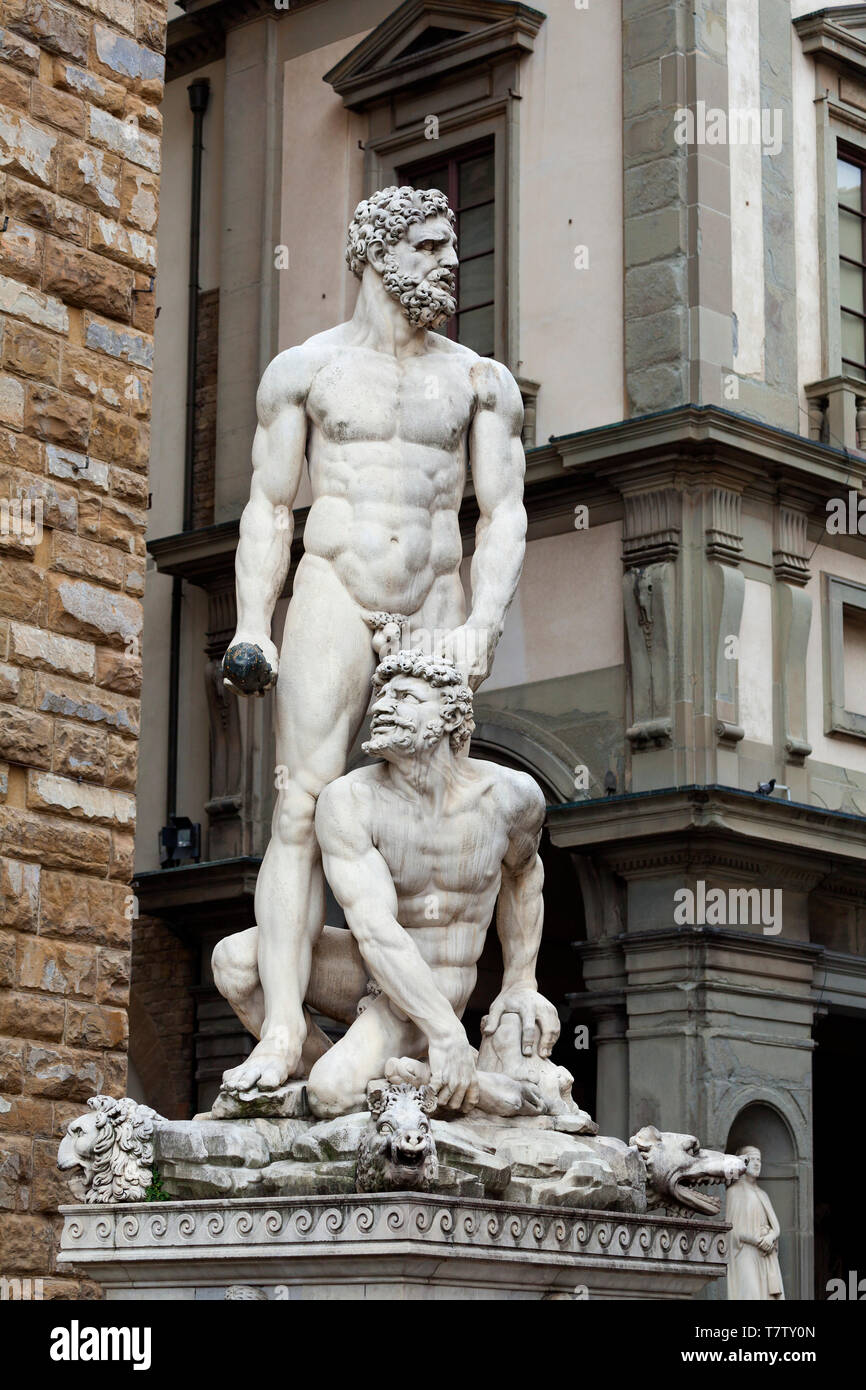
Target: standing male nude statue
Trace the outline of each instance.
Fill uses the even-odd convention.
[[[325,908],[324,878],[314,824],[318,795],[342,773],[366,712],[376,655],[370,637],[376,614],[400,614],[410,635],[448,632],[447,655],[481,651],[467,675],[474,689],[487,677],[523,562],[526,522],[523,500],[522,402],[516,383],[504,367],[432,331],[455,312],[456,241],[453,215],[441,191],[388,188],[359,204],[349,229],[347,258],[361,285],[352,319],[280,354],[267,368],[258,391],[251,497],[242,515],[236,562],[238,628],[224,660],[225,678],[243,694],[261,693],[276,684],[276,764],[286,769],[277,797],[271,840],[257,878],[255,948],[263,1005],[259,1043],[242,1065],[225,1073],[224,1085],[239,1092],[276,1089],[310,1065],[323,1048],[304,1012],[315,948],[322,943]],[[289,569],[293,504],[306,456],[313,495],[279,655],[269,635],[273,610]],[[471,570],[472,604],[468,619],[459,572],[463,552],[458,517],[469,462],[480,515]],[[230,998],[231,950],[222,942],[213,959],[216,983]]]

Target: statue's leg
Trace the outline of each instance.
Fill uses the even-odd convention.
[[[272,836],[259,873],[255,897],[259,974],[265,1007],[260,1042],[242,1065],[225,1073],[224,1084],[237,1089],[274,1089],[298,1072],[307,1029],[303,1009],[310,976],[313,950],[324,923],[324,881],[314,827],[315,803],[322,788],[344,772],[346,759],[369,703],[373,657],[370,634],[359,609],[327,564],[307,555],[299,567],[286,622],[276,694],[276,761],[278,784]]]
[[[421,607],[409,620],[410,640],[429,652],[436,633],[450,632],[464,623],[466,615],[465,596],[459,572],[439,576],[434,582]]]
[[[325,925],[313,949],[310,978],[305,1002],[311,1008],[331,1019],[350,1024],[356,1019],[358,1004],[367,992],[368,975],[356,943],[349,930]],[[216,986],[249,1031],[258,1039],[261,1035],[265,1014],[264,996],[258,969],[258,928],[255,926],[222,939],[213,951],[212,966]]]
[[[308,1083],[308,1100],[313,1114],[323,1119],[366,1109],[366,1089],[368,1082],[384,1076],[387,1061],[394,1057],[426,1057],[427,1040],[421,1031],[407,1019],[398,1018],[386,997],[380,994],[362,1013],[338,1042],[316,1062],[311,1071]]]

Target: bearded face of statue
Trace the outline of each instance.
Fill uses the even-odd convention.
[[[456,269],[458,264],[455,234],[446,217],[440,216],[410,225],[405,236],[385,252],[383,259],[382,277],[385,290],[399,302],[409,322],[418,327],[437,328],[456,312]]]
[[[363,746],[363,751],[371,755],[394,759],[413,757],[440,742],[446,733],[446,723],[442,716],[440,692],[421,679],[409,676],[396,676],[386,684],[372,705],[371,730],[370,738]]]

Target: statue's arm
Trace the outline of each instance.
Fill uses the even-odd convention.
[[[762,1193],[765,1199],[764,1204],[774,1248],[779,1239],[781,1230],[779,1221],[772,1204],[766,1193]]]
[[[515,1012],[521,1017],[522,1049],[527,1056],[534,1050],[536,1023],[539,1031],[538,1052],[543,1057],[548,1057],[559,1035],[559,1019],[555,1007],[537,992],[536,966],[543,931],[543,868],[538,849],[545,813],[544,798],[536,783],[524,774],[509,774],[511,799],[515,801],[508,847],[502,867],[502,876],[497,912],[497,931],[501,945],[504,968],[502,988],[482,1025],[484,1033],[493,1033],[506,1012]]]
[[[442,994],[426,961],[397,919],[398,901],[391,874],[385,861],[373,843],[363,815],[365,790],[343,779],[326,787],[317,801],[316,832],[322,852],[324,873],[342,909],[369,972],[391,1001],[420,1028],[431,1042],[449,1043],[459,1037],[465,1042],[465,1033],[447,998]]]
[[[482,359],[471,370],[476,393],[476,407],[470,431],[469,444],[472,478],[480,514],[476,529],[475,547],[471,565],[472,607],[466,626],[480,635],[482,652],[486,652],[486,669],[474,671],[470,682],[476,689],[489,673],[504,621],[521,573],[525,549],[526,515],[523,503],[525,460],[522,444],[523,404],[516,382],[505,367],[490,359]]]
[[[252,477],[250,497],[242,513],[235,565],[237,609],[237,630],[227,653],[238,643],[249,643],[261,647],[275,680],[278,662],[277,651],[269,636],[273,611],[288,572],[293,531],[292,509],[302,474],[306,442],[306,399],[311,373],[307,354],[301,346],[278,355],[265,371],[257,395],[258,424],[252,447]],[[231,675],[231,663],[227,659],[227,673]]]

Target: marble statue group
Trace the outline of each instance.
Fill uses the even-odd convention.
[[[349,230],[347,260],[362,283],[352,319],[278,355],[260,385],[250,500],[242,516],[236,563],[238,629],[224,660],[225,679],[246,694],[276,687],[276,763],[287,768],[256,890],[256,927],[219,943],[213,962],[217,985],[259,1041],[246,1061],[226,1074],[223,1087],[237,1095],[273,1090],[305,1077],[310,1108],[322,1118],[359,1110],[368,1084],[394,1070],[431,1083],[441,1110],[518,1116],[564,1107],[548,1058],[560,1031],[556,1009],[536,991],[535,967],[542,931],[542,870],[537,851],[544,815],[544,797],[530,776],[468,757],[473,690],[486,678],[522,568],[526,530],[521,393],[507,369],[436,332],[455,310],[456,220],[442,192],[393,187],[359,204]],[[535,1053],[535,1076],[518,1075],[490,1048],[491,1069],[480,1069],[461,1021],[497,898],[505,978],[484,1026],[493,1035],[509,1013],[521,1020],[514,1061]],[[306,457],[313,494],[280,653],[269,636],[273,609],[286,577],[292,532],[291,510]],[[458,512],[470,466],[480,513],[471,572],[472,602],[468,618],[460,572],[462,549]],[[346,773],[347,758],[369,708],[372,722],[364,750],[375,762]],[[343,911],[349,932],[325,923],[324,874]],[[311,1018],[311,1009],[349,1026],[333,1049]]]
[[[539,850],[546,800],[532,776],[470,755],[474,693],[488,676],[522,568],[526,531],[521,395],[508,369],[438,332],[455,312],[457,257],[454,213],[439,190],[390,187],[359,203],[349,228],[346,260],[361,283],[352,319],[279,354],[259,386],[250,499],[242,515],[236,560],[237,630],[223,660],[224,682],[243,697],[274,693],[278,781],[271,839],[256,882],[254,927],[221,939],[213,955],[214,982],[257,1042],[241,1065],[226,1071],[213,1111],[192,1121],[168,1121],[130,1100],[96,1095],[65,1135],[58,1160],[87,1204],[143,1200],[155,1162],[175,1195],[198,1197],[406,1191],[637,1213],[659,1207],[681,1218],[714,1220],[722,1204],[706,1187],[729,1185],[731,1298],[782,1298],[777,1217],[756,1183],[761,1156],[752,1148],[736,1156],[702,1148],[697,1137],[644,1126],[629,1140],[599,1137],[596,1123],[573,1101],[571,1073],[551,1059],[561,1028],[556,1007],[538,992],[536,973],[543,926],[543,872]],[[463,1022],[494,913],[503,961],[502,978],[473,1048]],[[270,635],[274,609],[288,574],[296,497],[306,461],[313,494],[279,652]],[[478,514],[466,610],[459,511],[470,470]],[[326,881],[346,920],[326,922]],[[342,1026],[335,1043],[315,1022],[314,1015]],[[362,760],[348,762],[367,718]]]

